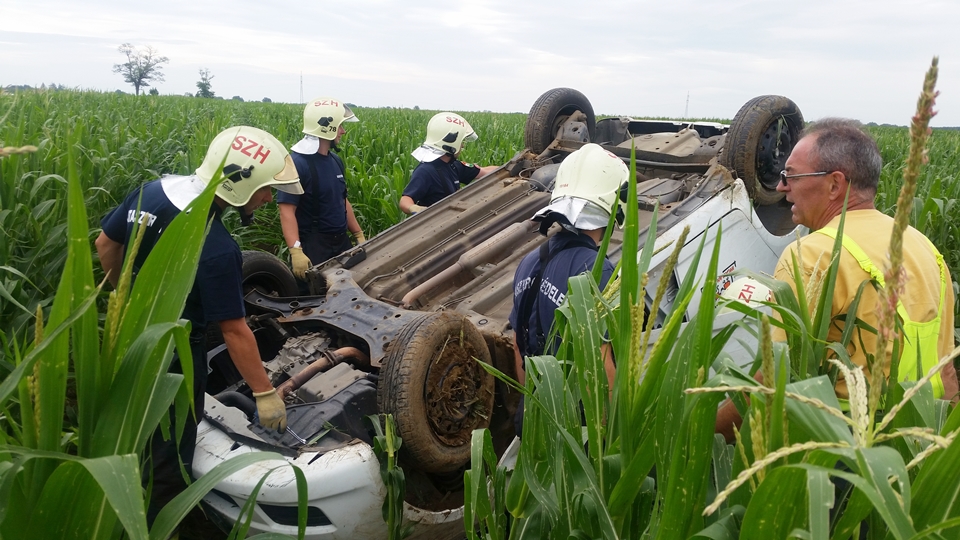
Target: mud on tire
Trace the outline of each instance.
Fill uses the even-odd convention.
[[[776,191],[779,174],[796,143],[804,126],[804,121],[798,106],[791,100],[782,96],[767,95],[754,98],[742,106],[732,121],[719,157],[720,164],[733,171],[744,183],[750,198],[760,205],[774,204],[784,197],[782,193]]]
[[[422,471],[433,473],[452,472],[470,460],[470,442],[473,430],[487,427],[492,414],[494,395],[494,379],[473,358],[490,363],[490,353],[482,336],[472,323],[456,313],[431,313],[408,323],[393,342],[383,362],[378,385],[378,404],[381,412],[393,415],[402,442],[400,457],[404,462]]]
[[[526,147],[536,154],[540,154],[553,142],[560,127],[573,113],[579,110],[587,116],[587,126],[591,141],[595,137],[596,123],[594,111],[588,99],[579,91],[569,88],[556,88],[546,92],[540,96],[531,108],[524,129],[524,142]]]

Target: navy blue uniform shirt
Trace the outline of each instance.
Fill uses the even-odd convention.
[[[595,247],[595,243],[584,235],[576,236],[571,233],[560,232],[548,240],[549,250],[553,254],[546,266],[533,308],[530,313],[528,334],[525,343],[527,351],[521,350],[523,356],[534,356],[554,353],[558,344],[554,344],[545,351],[538,348],[539,335],[546,336],[553,323],[556,308],[562,304],[566,296],[569,278],[592,270],[597,254],[596,250],[581,244],[585,241]],[[540,250],[538,249],[527,254],[519,264],[514,278],[513,307],[508,321],[515,331],[519,331],[518,312],[523,292],[531,286],[540,270]],[[604,259],[602,275],[599,284],[601,291],[611,277],[615,267],[609,260]],[[539,325],[537,314],[539,310]]]
[[[346,206],[347,192],[343,162],[333,151],[326,155],[318,154],[303,154],[293,151],[290,155],[296,167],[304,193],[300,196],[278,191],[276,202],[296,205],[296,216],[301,239],[313,233],[328,235],[346,234],[347,228]]]
[[[412,173],[410,181],[401,195],[409,196],[419,206],[430,206],[459,190],[459,184],[468,184],[479,175],[480,169],[474,165],[470,165],[455,159],[448,163],[439,158],[431,162],[421,162]]]
[[[245,317],[242,288],[242,257],[240,249],[220,220],[221,212],[215,205],[211,212],[213,218],[209,232],[202,249],[194,285],[188,296],[182,317],[191,321],[193,334],[203,333],[206,323]],[[137,215],[142,215],[141,222],[146,224],[147,230],[134,264],[134,272],[138,271],[146,257],[155,246],[160,236],[180,210],[168,197],[161,186],[161,180],[155,180],[128,195],[122,203],[103,218],[101,226],[105,235],[115,242],[130,246],[132,230]],[[140,214],[136,213],[140,199]]]

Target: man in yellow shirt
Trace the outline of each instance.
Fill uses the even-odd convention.
[[[791,206],[793,222],[808,227],[812,233],[787,247],[780,258],[774,274],[776,278],[793,285],[792,254],[796,253],[807,284],[813,274],[822,275],[827,269],[848,188],[849,192],[843,242],[833,297],[831,317],[847,313],[861,283],[881,274],[889,263],[888,251],[894,223],[892,218],[876,210],[874,203],[882,165],[882,159],[875,141],[854,120],[827,118],[809,126],[787,160],[777,189],[784,193]],[[903,246],[905,283],[900,299],[903,322],[926,328],[919,341],[929,353],[920,359],[924,371],[953,349],[954,299],[950,274],[938,252],[922,233],[910,226],[904,234]],[[875,353],[877,335],[857,328],[847,349],[854,364],[866,366],[865,352]],[[958,393],[957,376],[952,363],[948,363],[933,382],[935,396],[953,400]],[[878,292],[868,285],[862,294],[857,315],[865,323],[876,329]],[[731,424],[737,421],[735,408],[730,403],[718,413],[718,432],[732,436]],[[906,366],[906,353],[900,367],[900,379],[915,379],[916,365]],[[831,342],[840,341],[843,322],[832,322],[827,339]],[[839,398],[847,398],[845,381],[839,381],[836,390]],[[773,339],[785,339],[780,330]],[[883,369],[889,373],[889,361]],[[906,345],[916,350],[916,343]]]

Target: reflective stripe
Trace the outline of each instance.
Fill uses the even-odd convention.
[[[924,237],[928,245],[935,255],[940,273],[940,299],[937,315],[933,320],[925,322],[915,322],[910,319],[902,303],[898,297],[897,312],[903,322],[904,338],[898,373],[898,381],[916,380],[918,360],[924,375],[939,362],[939,352],[938,348],[939,332],[947,284],[943,256],[929,240]],[[882,272],[854,241],[849,236],[843,235],[842,244],[849,254],[855,258],[861,268],[866,272],[883,288],[885,284]],[[930,378],[935,398],[941,398],[944,393],[942,377],[939,372]],[[838,230],[831,227],[826,227],[815,231],[835,240]]]

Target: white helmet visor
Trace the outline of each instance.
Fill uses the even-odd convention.
[[[319,138],[312,135],[304,135],[304,137],[294,145],[291,148],[291,150],[301,154],[308,155],[317,153],[319,146]]]
[[[414,158],[421,162],[431,162],[446,154],[446,152],[444,151],[425,144],[414,150],[411,154]]]
[[[562,197],[536,213],[533,217],[534,222],[541,220],[552,211],[563,215],[575,228],[583,230],[591,230],[605,228],[609,221],[609,211],[602,209],[596,204],[581,198],[571,197]]]

